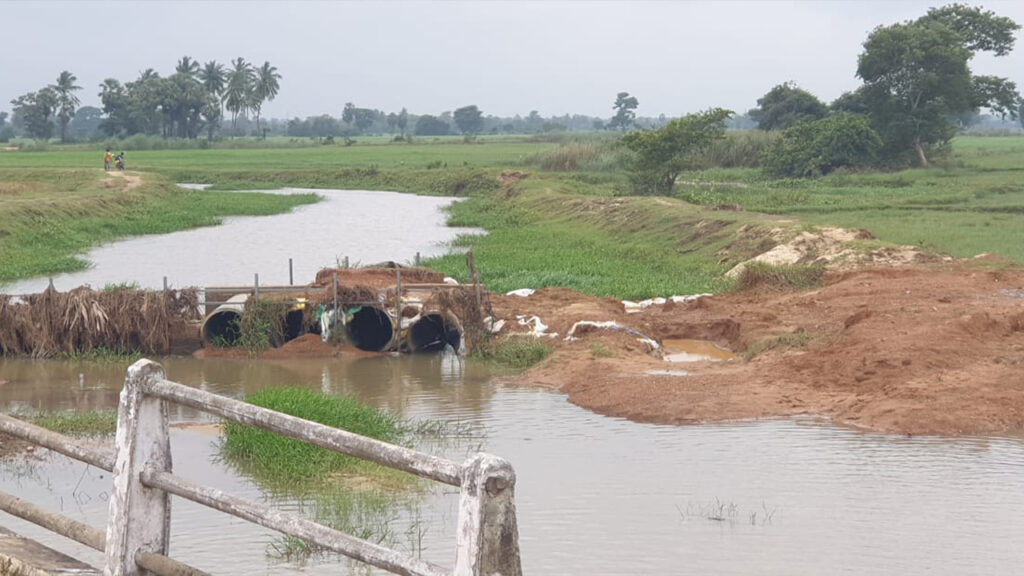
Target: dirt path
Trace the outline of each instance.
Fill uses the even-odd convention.
[[[103,185],[108,188],[119,188],[123,190],[132,190],[138,187],[142,184],[142,179],[140,174],[135,172],[126,172],[113,170],[106,173],[106,178]]]
[[[802,293],[755,292],[706,297],[692,302],[651,306],[635,314],[626,314],[618,300],[589,297],[564,289],[544,289],[527,298],[493,296],[496,314],[507,321],[511,331],[527,331],[517,323],[516,315],[536,315],[559,337],[548,339],[555,350],[548,360],[510,381],[517,384],[556,388],[568,394],[571,402],[600,413],[645,422],[673,424],[812,414],[867,428],[907,434],[1024,434],[1024,270],[977,261],[833,273],[820,290]],[[795,346],[764,350],[750,361],[667,363],[629,333],[595,329],[568,343],[563,337],[578,320],[615,321],[659,341],[668,338],[703,338],[740,353],[775,343]]]

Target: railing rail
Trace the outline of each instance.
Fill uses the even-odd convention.
[[[130,366],[120,398],[114,454],[78,444],[75,440],[5,415],[0,415],[0,430],[113,473],[113,487],[105,534],[98,529],[37,507],[0,491],[0,509],[105,553],[105,576],[136,576],[142,569],[163,576],[205,576],[204,572],[167,557],[170,534],[170,495],[174,495],[322,546],[378,568],[407,576],[522,576],[514,500],[515,472],[509,463],[498,457],[480,452],[461,465],[455,462],[168,381],[160,364],[143,359]],[[167,405],[172,402],[245,424],[255,426],[329,449],[460,488],[454,571],[256,502],[248,501],[172,474]]]

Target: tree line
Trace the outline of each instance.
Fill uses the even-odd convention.
[[[769,175],[777,177],[805,177],[823,175],[839,169],[886,168],[929,165],[929,158],[945,153],[960,127],[984,108],[1001,117],[1015,119],[1024,114],[1024,104],[1014,82],[1002,77],[972,74],[968,64],[979,51],[1002,57],[1011,52],[1015,42],[1014,33],[1021,28],[1015,21],[977,7],[955,4],[931,9],[918,19],[876,28],[868,35],[858,59],[856,73],[863,85],[827,105],[812,94],[790,82],[777,85],[757,101],[758,106],[747,114],[761,130],[778,133],[764,151],[760,164]],[[718,108],[676,119],[657,130],[631,132],[620,141],[629,152],[633,190],[639,194],[669,194],[679,173],[691,167],[724,134],[731,111]]]
[[[258,136],[263,134],[260,124],[263,105],[278,95],[282,75],[268,61],[257,67],[240,57],[233,60],[229,67],[212,60],[202,65],[190,57],[185,55],[177,63],[174,72],[165,78],[151,68],[141,72],[137,79],[123,83],[113,78],[106,78],[100,85],[99,97],[102,104],[97,130],[105,137],[126,136],[136,134],[159,135],[164,137],[197,138],[205,131],[210,140],[220,128],[225,110],[231,114],[232,135],[239,116],[254,114]],[[57,127],[62,142],[67,142],[67,127],[75,116],[80,100],[76,93],[82,89],[73,73],[63,70],[55,83],[12,99],[12,127],[19,127],[26,136],[40,140],[49,140]],[[95,108],[90,107],[90,117],[95,117]]]

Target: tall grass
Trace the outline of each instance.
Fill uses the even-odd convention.
[[[540,152],[526,158],[525,162],[526,166],[534,166],[542,170],[556,172],[613,172],[622,168],[621,151],[616,148],[613,142],[588,140],[566,142],[552,149]]]
[[[715,141],[711,147],[697,161],[698,165],[707,168],[715,167],[722,168],[756,168],[761,166],[761,160],[765,151],[777,137],[776,133],[761,131],[728,132],[725,138]]]

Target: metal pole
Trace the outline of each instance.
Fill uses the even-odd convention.
[[[293,279],[293,259],[289,257],[288,261],[289,267],[289,285],[293,285],[294,284]]]
[[[416,252],[415,259],[415,266],[418,267],[421,265],[421,256],[420,252]]]
[[[339,317],[338,304],[338,273],[336,268],[333,277],[333,295],[335,315],[336,321]]]
[[[258,273],[254,273],[254,298],[258,303],[259,297],[259,278]]]
[[[345,256],[343,260],[343,267],[346,269],[350,268],[349,267],[349,257],[347,256]]]
[[[165,276],[163,276],[163,289],[165,293],[168,289],[168,284],[167,277]]]
[[[402,291],[401,276],[401,268],[396,268],[396,319],[400,330],[401,324],[402,312],[401,295]]]

